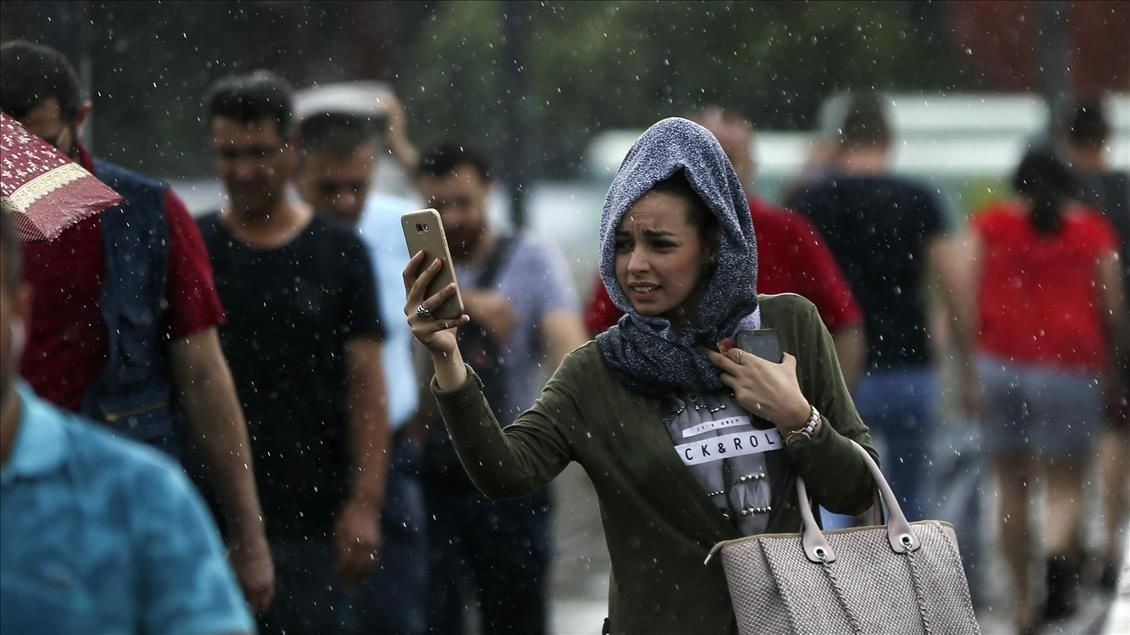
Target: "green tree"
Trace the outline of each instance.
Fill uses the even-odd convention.
[[[761,127],[796,128],[809,126],[823,98],[848,88],[948,90],[960,83],[961,66],[934,62],[943,48],[929,15],[911,3],[586,2],[529,4],[523,70],[528,91],[521,103],[537,132],[532,169],[551,175],[575,174],[581,154],[594,131],[615,127],[643,127],[666,115],[679,114],[707,103],[719,103],[746,113]],[[438,4],[410,51],[401,81],[421,141],[432,142],[441,137],[467,138],[493,152],[502,152],[508,125],[501,98],[505,63],[503,38],[506,2]]]

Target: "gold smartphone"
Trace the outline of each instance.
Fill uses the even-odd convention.
[[[453,263],[439,213],[434,208],[404,213],[400,219],[410,259],[422,250],[427,254],[425,261],[421,267],[421,271],[437,259],[443,261],[444,265],[428,286],[425,297],[431,297],[449,284],[455,282],[456,286],[455,294],[449,298],[436,310],[432,312],[434,317],[441,319],[455,319],[464,314],[465,310],[456,278]]]

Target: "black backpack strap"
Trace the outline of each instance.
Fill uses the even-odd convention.
[[[508,257],[511,248],[517,241],[516,237],[512,235],[502,235],[497,238],[494,248],[485,263],[482,272],[475,286],[480,289],[484,289],[492,287]]]

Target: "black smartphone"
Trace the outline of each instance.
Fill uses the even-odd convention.
[[[783,355],[778,336],[774,329],[740,330],[735,337],[735,345],[743,351],[757,356],[773,363],[782,363]]]

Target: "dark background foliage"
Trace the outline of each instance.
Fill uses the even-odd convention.
[[[1110,2],[843,2],[458,2],[446,3],[278,2],[18,2],[4,0],[0,38],[26,37],[60,48],[77,63],[95,106],[92,135],[95,152],[160,175],[201,176],[209,174],[199,103],[208,83],[223,74],[266,66],[300,86],[349,79],[378,79],[391,83],[405,102],[413,138],[422,145],[446,138],[464,138],[525,169],[524,178],[577,176],[582,153],[593,132],[610,127],[638,127],[705,103],[719,103],[741,111],[765,129],[812,128],[820,102],[834,91],[865,88],[906,92],[1047,91],[1049,81],[1059,79],[1064,91],[1087,93],[1130,87],[1130,59],[1122,42],[1130,27],[1130,3]],[[1060,75],[1043,70],[1048,59],[1061,59]]]

